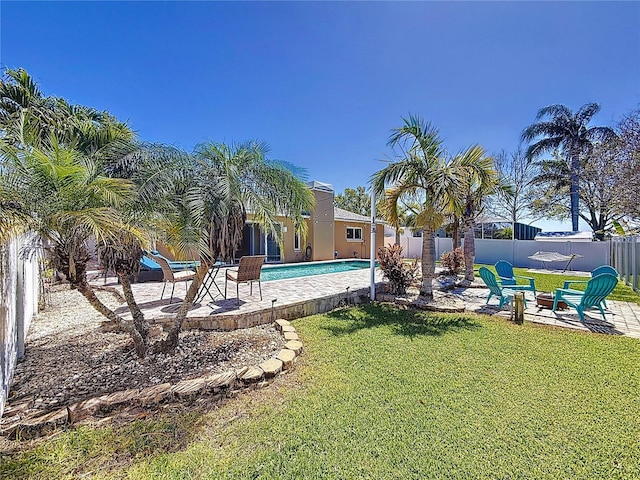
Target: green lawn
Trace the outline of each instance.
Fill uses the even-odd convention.
[[[294,322],[305,343],[305,353],[293,372],[267,388],[246,394],[209,413],[161,417],[118,428],[84,428],[63,434],[21,454],[4,455],[0,460],[0,478],[74,478],[87,474],[129,478],[159,478],[370,479],[474,478],[547,479],[640,478],[640,342],[634,339],[568,331],[527,324],[519,326],[502,319],[479,316],[436,315],[369,305],[300,319]]]

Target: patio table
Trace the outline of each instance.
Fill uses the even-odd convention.
[[[226,298],[225,296],[216,282],[216,278],[220,270],[220,269],[232,266],[234,264],[220,263],[216,263],[207,271],[193,303],[198,303],[203,300],[208,295],[212,302],[215,302],[216,297],[219,296]],[[211,291],[214,286],[218,293],[214,295]]]

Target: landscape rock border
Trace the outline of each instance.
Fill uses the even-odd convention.
[[[111,393],[86,399],[51,411],[37,412],[22,418],[19,409],[12,412],[10,416],[15,416],[16,420],[0,430],[0,435],[12,439],[31,439],[47,435],[61,428],[94,420],[106,420],[120,409],[135,407],[147,409],[172,401],[181,401],[190,402],[205,396],[213,402],[230,397],[243,390],[265,386],[281,373],[292,368],[297,358],[303,351],[303,345],[295,329],[288,320],[279,319],[274,322],[274,326],[283,336],[286,341],[285,346],[273,357],[257,365],[246,366],[238,370],[229,370],[225,372],[182,381],[173,384],[165,383],[140,389],[135,388]]]

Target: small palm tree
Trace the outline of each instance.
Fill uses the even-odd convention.
[[[1,236],[29,231],[35,233],[28,248],[32,250],[44,247],[49,254],[52,265],[65,275],[73,288],[77,288],[95,308],[132,335],[138,355],[143,356],[147,349],[137,330],[103,304],[95,295],[86,279],[86,267],[92,255],[87,246],[88,237],[95,237],[99,243],[110,242],[112,237],[132,231],[122,218],[120,209],[134,197],[135,185],[130,181],[109,177],[106,167],[135,148],[131,143],[133,132],[106,112],[98,112],[87,107],[70,105],[62,99],[43,96],[37,85],[25,70],[6,70],[0,84],[0,128],[2,132],[0,143],[0,200],[4,206],[0,221]]]
[[[551,153],[556,150],[561,150],[567,159],[570,166],[570,196],[572,227],[573,231],[578,231],[579,207],[579,179],[583,155],[591,152],[594,142],[608,140],[615,137],[614,131],[608,127],[588,127],[589,122],[600,111],[600,105],[596,103],[589,103],[584,105],[574,114],[570,109],[563,105],[555,104],[540,109],[536,117],[536,122],[525,129],[521,136],[523,141],[528,142],[536,141],[527,148],[527,157],[531,160],[539,157],[545,153]],[[548,120],[542,121],[547,116]]]
[[[184,186],[184,190],[174,197],[174,215],[170,216],[169,243],[181,252],[198,251],[201,259],[201,264],[168,333],[166,341],[159,346],[163,350],[173,350],[177,344],[182,323],[208,269],[217,259],[232,260],[242,241],[242,232],[247,216],[247,211],[251,213],[254,221],[259,223],[264,231],[272,234],[281,246],[283,242],[278,216],[285,216],[300,228],[302,234],[306,234],[305,212],[313,208],[314,200],[310,190],[285,164],[267,159],[268,148],[265,144],[253,141],[232,146],[220,143],[204,143],[196,148],[191,176]]]
[[[145,356],[149,346],[148,339],[150,327],[134,297],[130,278],[139,272],[140,260],[143,255],[142,245],[139,237],[124,229],[118,233],[104,239],[96,246],[99,253],[100,263],[105,270],[110,270],[116,273],[122,286],[124,296],[132,315],[134,328],[139,335],[142,343],[138,348],[139,357]]]
[[[432,281],[435,275],[435,241],[434,234],[443,224],[447,214],[454,211],[456,206],[456,195],[462,181],[461,173],[457,167],[446,159],[437,129],[417,116],[412,115],[404,119],[404,125],[393,130],[388,142],[391,147],[402,149],[400,158],[372,176],[372,182],[377,194],[385,195],[388,208],[389,219],[392,223],[397,219],[398,203],[403,200],[406,204],[419,204],[420,208],[415,218],[415,224],[423,229],[422,264],[422,282],[419,294],[427,299],[433,299]]]
[[[502,182],[495,168],[493,158],[486,155],[482,147],[475,145],[455,157],[453,161],[461,171],[465,172],[464,181],[460,183],[460,190],[458,194],[462,200],[459,211],[459,216],[462,221],[464,232],[464,242],[465,280],[474,281],[475,240],[474,230],[476,220],[483,210],[485,202],[488,196],[500,191],[506,194],[509,190],[509,186]]]
[[[95,309],[117,324],[132,336],[138,355],[143,356],[145,352],[143,339],[135,328],[103,304],[88,283],[86,272],[91,253],[88,248],[88,240],[91,236],[99,242],[106,242],[119,232],[133,232],[127,224],[123,222],[120,209],[135,196],[135,185],[128,180],[105,177],[102,173],[98,163],[75,150],[64,147],[53,137],[48,147],[21,149],[11,148],[5,144],[2,150],[3,174],[1,181],[19,196],[26,212],[23,227],[37,236],[31,248],[44,247],[49,254],[54,268],[63,273],[73,288],[77,289]]]

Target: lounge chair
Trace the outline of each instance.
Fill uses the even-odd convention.
[[[164,256],[156,251],[150,251],[151,255],[165,259],[173,271],[177,271],[189,269],[195,270],[199,267],[201,262],[197,260],[180,261],[172,260]]]
[[[613,291],[618,282],[618,277],[608,273],[604,273],[593,277],[588,281],[585,291],[581,291],[569,289],[556,289],[553,311],[555,312],[559,301],[564,301],[567,305],[576,309],[581,321],[584,321],[584,311],[596,307],[599,309],[605,321],[606,321],[605,313],[602,307],[602,303],[606,297]]]
[[[512,264],[504,260],[500,260],[495,264],[495,268],[500,280],[501,284],[510,288],[521,291],[521,290],[532,291],[535,297],[537,295],[534,278],[514,275]],[[529,284],[517,284],[517,280],[518,278],[526,280]]]
[[[499,308],[502,308],[505,303],[510,303],[513,298],[516,291],[510,287],[503,287],[498,281],[494,273],[485,267],[480,267],[479,274],[489,289],[489,294],[486,303],[488,303],[492,296],[496,296],[500,299]],[[526,298],[524,302],[526,309]]]
[[[252,295],[252,286],[254,281],[258,282],[260,294],[260,300],[262,300],[261,285],[260,279],[261,269],[267,257],[261,254],[260,256],[245,256],[241,257],[237,269],[227,269],[225,276],[225,291],[224,295],[227,299],[227,282],[231,281],[236,283],[236,291],[237,303],[239,306],[239,283],[250,283],[250,295]]]
[[[617,270],[611,266],[607,265],[602,265],[593,270],[591,273],[592,278],[596,276],[601,274],[606,273],[613,275],[617,278],[618,274]],[[585,285],[589,282],[585,280],[568,280],[564,282],[563,289],[571,289],[570,284],[585,284]],[[602,304],[604,308],[608,308],[605,300],[603,298]]]
[[[164,283],[161,298],[162,301],[167,282],[172,282],[172,290],[169,303],[172,303],[175,286],[175,283],[181,281],[185,281],[185,291],[188,291],[188,281],[194,279],[196,274],[193,270],[189,269],[180,270],[176,271],[172,269],[168,262],[164,257],[151,254],[147,255],[160,266],[162,270]]]

